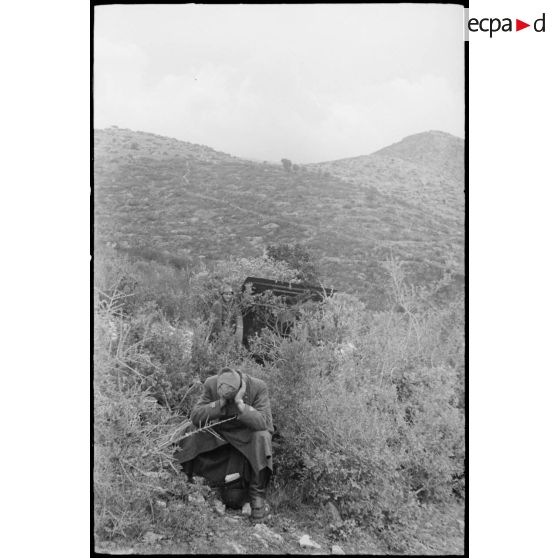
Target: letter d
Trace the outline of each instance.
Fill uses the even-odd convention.
[[[536,32],[545,32],[545,13],[543,13],[542,16],[543,17],[536,20],[535,21],[533,27]],[[538,23],[541,22],[542,22],[542,26],[539,30],[538,26]]]

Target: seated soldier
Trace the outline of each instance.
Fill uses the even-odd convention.
[[[271,436],[273,425],[267,386],[262,380],[243,374],[227,366],[216,375],[209,377],[204,384],[204,392],[190,414],[194,427],[202,427],[210,423],[232,418],[229,422],[215,426],[214,430],[221,439],[207,431],[201,431],[184,439],[176,456],[190,480],[194,474],[203,476],[211,486],[220,488],[223,501],[231,507],[241,507],[245,500],[247,485],[252,519],[260,520],[269,513],[269,507],[265,500],[267,487],[272,470],[272,455]]]

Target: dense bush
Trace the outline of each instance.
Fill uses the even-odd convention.
[[[126,363],[131,345],[118,334],[125,328],[121,318],[111,305],[98,304],[96,310],[95,330],[94,421],[94,496],[95,530],[97,542],[110,539],[138,540],[150,530],[179,539],[189,540],[195,533],[206,531],[209,519],[188,501],[188,496],[200,488],[185,483],[179,475],[173,458],[174,446],[162,443],[181,418],[152,398],[150,384],[137,369]],[[142,355],[141,349],[135,348],[136,360]]]
[[[299,243],[290,244],[285,243],[281,244],[271,244],[266,247],[266,254],[268,258],[280,262],[285,262],[293,269],[297,271],[297,277],[300,281],[315,284],[319,283],[319,275],[315,259],[305,247]]]
[[[297,483],[301,497],[315,503],[335,502],[349,528],[370,528],[396,551],[409,549],[426,505],[448,505],[454,498],[455,481],[464,471],[464,443],[463,386],[458,363],[463,363],[462,329],[457,308],[443,311],[432,309],[415,314],[396,312],[371,316],[366,314],[361,303],[347,295],[336,295],[323,305],[320,312],[307,312],[297,324],[290,338],[281,338],[268,332],[261,337],[270,357],[257,373],[268,382],[272,396],[274,418],[280,434],[280,443],[276,457],[277,484]],[[418,308],[422,302],[409,296],[405,304]]]
[[[286,262],[279,262],[267,257],[222,261],[210,267],[201,264],[187,272],[169,267],[153,261],[134,260],[105,248],[95,259],[96,294],[99,304],[110,305],[113,313],[121,317],[115,342],[126,349],[122,351],[123,365],[134,368],[144,380],[144,387],[149,386],[157,400],[169,408],[188,411],[199,390],[199,383],[225,365],[238,364],[248,356],[245,350],[235,346],[233,333],[225,328],[215,341],[209,342],[208,319],[212,305],[219,296],[219,288],[224,281],[234,286],[239,304],[250,304],[250,295],[241,296],[240,289],[246,277],[254,275],[288,281],[296,281],[297,271],[289,268]]]
[[[116,291],[121,298],[118,309],[126,316],[131,317],[142,311],[146,305],[161,311],[167,319],[173,322],[186,322],[190,313],[189,308],[188,285],[190,273],[184,269],[179,269],[154,261],[148,261],[121,254],[112,249],[106,248],[95,252],[95,281],[96,293],[101,299],[107,301]]]

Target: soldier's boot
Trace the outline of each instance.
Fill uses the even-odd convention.
[[[183,472],[187,475],[187,482],[190,483],[194,483],[194,480],[193,465],[191,461],[189,462],[185,462],[181,463],[181,467]]]
[[[257,473],[257,474],[251,471],[251,479],[249,485],[249,495],[251,510],[251,520],[260,520],[264,518],[269,514],[270,510],[269,504],[266,501],[267,488],[271,471],[266,467]]]

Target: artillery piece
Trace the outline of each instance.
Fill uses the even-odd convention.
[[[288,336],[295,322],[299,316],[301,305],[311,302],[318,303],[323,302],[326,297],[330,297],[337,291],[333,289],[320,286],[301,283],[296,283],[253,277],[246,277],[241,289],[243,294],[247,292],[254,296],[250,305],[243,310],[243,345],[249,348],[250,338],[259,333],[262,329],[267,328],[284,337]],[[269,303],[265,296],[268,292],[279,299],[280,304],[273,307]]]

